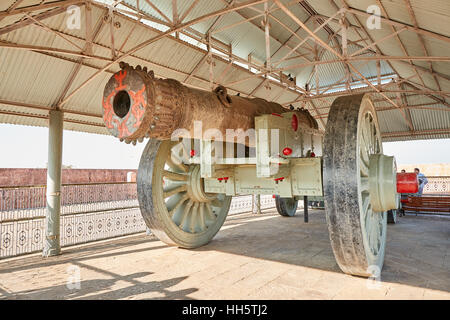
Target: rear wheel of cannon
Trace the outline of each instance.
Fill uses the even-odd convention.
[[[281,198],[278,194],[275,198],[275,202],[278,213],[282,216],[291,217],[295,215],[297,210],[298,205],[298,201],[293,198]]]
[[[155,236],[165,243],[186,248],[195,248],[206,244],[212,239],[222,226],[228,213],[231,201],[231,197],[220,194],[208,194],[204,192],[203,180],[200,176],[200,166],[195,164],[187,165],[183,158],[189,157],[182,149],[182,142],[150,140],[143,151],[139,166],[137,181],[138,198],[142,215],[147,225]]]
[[[359,95],[348,97],[340,97],[335,100],[330,110],[324,141],[324,159],[323,179],[326,216],[331,243],[336,260],[342,271],[348,274],[363,276],[372,276],[379,273],[383,267],[386,239],[386,228],[387,216],[385,211],[376,212],[371,203],[371,196],[376,197],[370,191],[369,184],[369,167],[371,155],[382,154],[382,146],[380,132],[375,111],[368,98]]]

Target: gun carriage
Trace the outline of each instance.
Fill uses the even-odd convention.
[[[153,233],[165,243],[186,248],[196,248],[209,242],[219,230],[226,219],[232,196],[244,194],[274,194],[279,215],[290,217],[295,216],[298,200],[306,196],[324,196],[329,235],[336,261],[344,273],[370,277],[375,266],[381,270],[385,254],[387,210],[397,208],[396,169],[395,158],[383,155],[380,131],[375,110],[368,96],[362,94],[337,98],[331,107],[325,132],[320,131],[316,121],[307,110],[287,110],[277,103],[228,95],[226,88],[220,86],[211,92],[189,88],[172,79],[157,79],[151,71],[121,63],[121,71],[113,75],[105,87],[103,101],[103,116],[105,125],[112,135],[127,143],[134,143],[150,137],[141,157],[137,178],[138,198],[144,220]]]

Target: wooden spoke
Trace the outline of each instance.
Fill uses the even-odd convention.
[[[169,180],[176,181],[186,181],[188,178],[188,176],[184,174],[173,172],[166,170],[164,170],[163,175],[165,177],[169,179]]]
[[[204,203],[201,203],[199,207],[199,218],[200,230],[203,231],[207,228],[206,224],[205,223],[205,216]]]
[[[171,155],[170,154],[167,158],[167,163],[170,167],[172,169],[176,171],[187,173],[189,171],[189,167],[183,163],[182,162],[180,159],[173,159]],[[176,158],[175,155],[174,158]]]
[[[190,230],[193,234],[196,230],[196,229],[198,222],[199,216],[199,212],[198,207],[199,209],[199,203],[197,202],[195,202],[191,211],[190,218]]]
[[[169,211],[169,215],[172,216],[188,198],[188,194],[184,194],[177,202],[174,207],[170,210]]]
[[[182,185],[166,190],[163,193],[163,198],[165,199],[175,194],[182,192],[187,191],[187,186],[186,185]]]
[[[189,231],[189,230],[186,225],[188,223],[189,219],[189,213],[193,205],[194,204],[192,200],[189,200],[189,201],[186,205],[183,211],[182,217],[179,226],[180,228],[185,231]]]
[[[206,211],[207,214],[210,218],[215,219],[215,214],[214,214],[210,203],[205,203]]]

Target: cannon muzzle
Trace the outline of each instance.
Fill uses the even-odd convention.
[[[219,86],[212,92],[190,88],[173,79],[161,79],[155,78],[153,72],[139,66],[134,68],[125,63],[120,62],[121,70],[113,75],[108,82],[104,90],[103,101],[103,118],[105,125],[112,135],[129,143],[139,141],[146,137],[164,140],[170,139],[175,131],[183,138],[183,132],[194,138],[194,121],[201,121],[203,130],[213,129],[218,130],[225,135],[227,129],[241,129],[245,131],[254,127],[254,120],[255,116],[274,113],[278,114],[287,111],[280,104],[257,98],[252,99],[228,95],[225,87]],[[307,110],[298,113],[299,124],[312,128],[317,128],[317,123]]]

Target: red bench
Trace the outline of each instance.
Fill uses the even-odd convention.
[[[439,213],[450,214],[450,195],[443,195],[441,196],[420,196],[422,197],[414,196],[408,196],[408,198],[402,200],[402,209],[406,212],[425,213]]]

